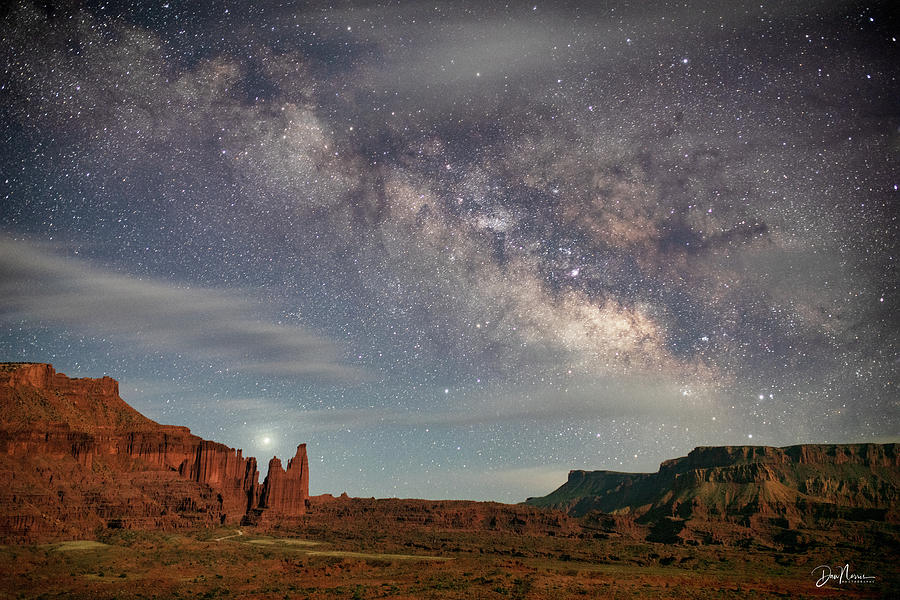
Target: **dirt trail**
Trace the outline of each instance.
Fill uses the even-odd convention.
[[[220,541],[244,535],[243,530],[239,529],[238,528],[237,533],[225,536],[218,538],[214,538],[213,541]]]

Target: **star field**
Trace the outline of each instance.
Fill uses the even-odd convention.
[[[309,443],[312,493],[519,501],[561,485],[569,469],[655,470],[659,462],[703,445],[895,441],[898,437],[898,188],[900,27],[887,2],[715,3],[334,3],[91,3],[50,8],[21,3],[6,12],[0,32],[0,352],[4,360],[49,361],[68,376],[115,376],[124,399],[154,420],[181,425],[261,459],[292,454],[297,442]]]

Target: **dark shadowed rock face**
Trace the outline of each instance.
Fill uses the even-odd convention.
[[[899,522],[900,458],[896,444],[848,444],[844,445],[801,445],[782,448],[753,446],[695,448],[688,456],[663,462],[657,473],[619,473],[604,471],[571,471],[566,483],[547,496],[527,499],[526,504],[561,509],[574,516],[586,516],[594,511],[633,518],[636,523],[652,526],[666,541],[688,538],[693,535],[711,539],[746,528],[748,532],[771,529],[826,528],[836,520],[850,523],[875,521],[895,523]]]
[[[289,465],[287,476],[268,505],[260,507],[260,498],[267,485],[260,486],[256,460],[222,444],[202,439],[185,427],[161,425],[141,415],[119,398],[117,382],[109,377],[98,379],[70,379],[44,363],[0,363],[0,478],[9,484],[0,489],[0,540],[34,540],[81,536],[102,527],[165,528],[241,521],[251,511],[265,511],[271,517],[300,515],[308,497],[308,470],[304,444]]]

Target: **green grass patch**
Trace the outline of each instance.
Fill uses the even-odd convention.
[[[109,548],[111,545],[91,540],[73,540],[54,543],[50,546],[52,551],[59,552],[63,552],[85,550],[100,550]]]
[[[296,538],[254,538],[252,539],[242,540],[246,543],[265,546],[282,546],[305,547],[310,547],[319,546],[323,544],[322,542],[307,540]],[[234,540],[238,538],[230,538]]]

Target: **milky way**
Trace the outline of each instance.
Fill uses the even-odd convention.
[[[89,3],[52,8],[22,4],[5,13],[0,44],[0,199],[0,359],[50,362],[70,376],[116,376],[124,399],[155,420],[178,424],[262,458],[292,455],[295,443],[309,442],[313,493],[518,501],[556,487],[569,469],[655,470],[658,462],[704,445],[897,440],[898,436],[898,149],[900,145],[899,27],[888,2],[717,3],[352,3],[262,7],[247,3],[171,3]]]

